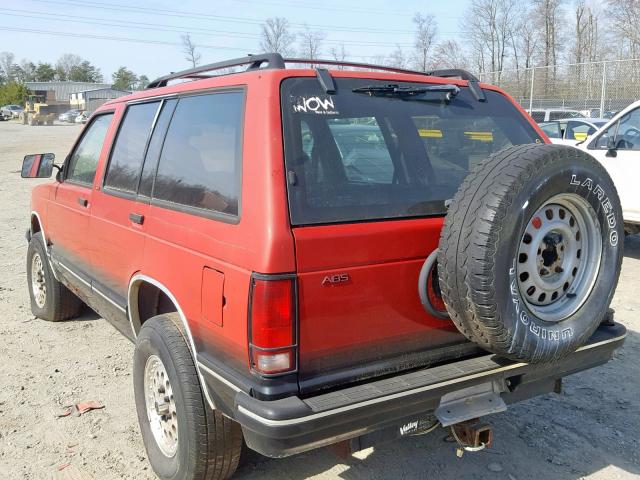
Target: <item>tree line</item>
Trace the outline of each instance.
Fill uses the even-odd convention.
[[[439,35],[437,18],[427,13],[416,13],[413,18],[413,47],[403,47],[398,44],[387,54],[374,55],[368,62],[423,71],[439,68],[467,68],[477,73],[496,72],[504,70],[556,65],[562,63],[580,63],[614,59],[637,58],[640,54],[640,2],[636,0],[607,0],[603,3],[587,0],[470,0],[459,26],[462,40],[444,39]],[[343,45],[326,49],[326,32],[307,28],[297,32],[292,29],[288,20],[282,16],[266,19],[262,26],[260,47],[263,52],[276,52],[286,56],[298,55],[312,59],[328,56],[335,60],[344,60],[350,56]]]
[[[5,51],[0,53],[0,104],[23,103],[28,93],[24,82],[66,81],[100,83],[104,82],[104,77],[99,69],[89,61],[77,55],[69,53],[63,54],[54,64],[47,62],[35,62],[25,59],[17,62],[15,56],[12,52]],[[138,75],[126,67],[122,66],[110,76],[113,88],[128,91],[145,89],[149,82],[148,77],[144,74]]]
[[[514,69],[556,65],[562,63],[581,63],[615,59],[636,58],[640,57],[640,2],[636,0],[540,0],[470,0],[459,23],[460,39],[442,39],[436,17],[432,14],[418,12],[412,17],[413,39],[410,46],[397,44],[385,48],[386,52],[362,58],[352,55],[343,43],[327,48],[327,31],[305,27],[295,30],[284,16],[267,18],[260,27],[260,39],[256,49],[261,52],[275,52],[287,57],[302,57],[310,59],[328,58],[339,61],[352,60],[423,71],[439,68],[466,68],[478,74]],[[104,78],[99,68],[76,54],[64,54],[55,63],[41,62],[35,63],[25,59],[17,63],[13,52],[1,52],[0,57],[0,93],[12,84],[11,91],[17,91],[14,84],[21,85],[28,81],[47,81],[60,80],[92,82],[103,82]],[[144,89],[149,82],[148,78],[122,66],[111,77],[114,88],[125,90]],[[201,62],[202,55],[189,34],[182,36],[182,51],[188,64],[194,68]]]

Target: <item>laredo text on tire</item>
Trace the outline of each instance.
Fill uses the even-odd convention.
[[[470,173],[453,200],[442,232],[439,249],[439,279],[444,299],[451,317],[464,335],[488,350],[518,361],[543,362],[558,360],[583,345],[605,316],[617,283],[623,252],[623,224],[619,198],[611,178],[597,161],[584,152],[566,146],[532,144],[510,147],[488,158]]]
[[[144,323],[137,337],[134,358],[133,378],[137,413],[145,447],[151,466],[161,480],[215,480],[229,478],[237,468],[242,446],[242,433],[239,425],[216,410],[212,410],[204,397],[194,362],[177,313],[157,315]]]

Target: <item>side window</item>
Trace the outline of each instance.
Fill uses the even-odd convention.
[[[538,125],[544,133],[550,138],[554,138],[557,139],[561,138],[561,136],[559,128],[559,124],[555,122],[551,123],[547,123]]]
[[[537,123],[541,122],[545,120],[545,112],[543,111],[532,111],[531,114],[530,114],[534,121]]]
[[[133,105],[128,107],[119,129],[111,155],[104,182],[105,188],[132,193],[136,193],[140,173],[151,128],[160,102],[156,102]]]
[[[619,121],[609,126],[596,140],[595,142],[590,145],[590,148],[601,149],[608,149],[608,142],[609,138],[615,134],[618,128]]]
[[[168,99],[164,103],[155,125],[147,150],[138,191],[138,195],[150,198],[152,194],[153,182],[155,177],[158,161],[169,124],[177,103],[177,99]]]
[[[619,126],[616,137],[617,148],[624,150],[640,150],[640,108],[637,108],[620,119]]]
[[[97,166],[108,128],[113,117],[113,113],[96,116],[84,133],[80,141],[71,155],[67,164],[65,178],[70,181],[88,185],[93,183]]]
[[[239,215],[239,206],[241,163],[242,129],[244,92],[226,92],[180,98],[178,102],[165,138],[159,162],[153,193],[154,200],[235,216]]]

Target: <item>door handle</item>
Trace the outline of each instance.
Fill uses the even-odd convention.
[[[135,213],[130,213],[129,216],[130,221],[136,224],[142,225],[144,221],[144,215],[139,214]]]
[[[89,202],[86,198],[80,197],[78,197],[77,200],[79,204],[83,207],[88,207]]]

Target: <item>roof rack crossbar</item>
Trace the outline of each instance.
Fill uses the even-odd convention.
[[[146,88],[149,89],[163,87],[167,85],[169,81],[185,78],[206,78],[202,73],[240,66],[247,65],[246,70],[254,70],[262,68],[269,69],[281,69],[285,68],[285,64],[281,55],[276,53],[266,53],[268,54],[253,55],[205,65],[169,74],[158,78],[150,83]]]

